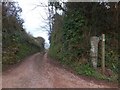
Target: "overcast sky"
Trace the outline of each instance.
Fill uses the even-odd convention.
[[[18,1],[19,5],[22,9],[23,10],[21,14],[21,16],[24,20],[25,21],[24,26],[27,32],[29,32],[35,37],[36,37],[40,36],[44,38],[47,43],[49,43],[48,38],[48,32],[44,30],[46,29],[41,28],[41,26],[44,27],[45,25],[46,24],[44,19],[47,19],[47,14],[46,16],[47,10],[48,9],[44,7],[40,7],[35,8],[36,6],[36,5],[40,5],[42,3],[46,5],[47,5],[48,1],[49,0],[15,0]],[[33,9],[34,7],[35,9]]]

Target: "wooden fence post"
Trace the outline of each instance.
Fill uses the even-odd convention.
[[[102,34],[102,72],[104,75],[105,71],[105,34]]]

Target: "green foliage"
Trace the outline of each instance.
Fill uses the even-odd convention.
[[[17,60],[16,58],[16,60],[20,61],[21,59],[29,55],[40,51],[40,48],[37,47],[33,44],[34,45],[30,44],[20,44],[19,46],[19,50],[17,54],[16,55]]]
[[[118,54],[115,52],[111,50],[109,51],[107,51],[106,54],[106,67],[110,67],[110,69],[111,69],[118,73]]]
[[[109,78],[109,80],[114,77],[109,77],[101,75],[100,73],[93,69],[90,59],[90,37],[93,36],[101,36],[101,35],[103,32],[106,36],[106,43],[105,41],[106,47],[105,46],[106,52],[106,68],[108,68],[112,70],[116,73],[118,72],[118,29],[116,29],[117,25],[118,24],[116,20],[117,16],[117,9],[115,8],[116,4],[117,3],[110,3],[112,2],[105,3],[107,2],[98,3],[100,2],[92,3],[82,3],[84,2],[78,3],[73,2],[71,3],[67,2],[63,8],[65,10],[62,15],[60,15],[56,12],[54,15],[54,20],[52,21],[53,25],[52,27],[52,31],[50,35],[50,44],[49,55],[54,58],[59,60],[61,63],[69,66],[73,69],[79,74],[83,74],[89,76],[91,76],[102,79]],[[99,61],[98,67],[101,67],[101,48],[100,41],[99,46]],[[115,22],[112,21],[114,20]]]
[[[2,55],[3,56],[2,61],[3,65],[4,63],[9,64],[13,64],[14,63],[16,59],[15,54],[17,49],[17,45],[13,44],[15,45],[12,45],[6,48],[6,50],[3,50]],[[9,63],[8,61],[9,59]],[[13,49],[13,47],[14,47],[14,48]]]
[[[41,52],[44,51],[44,39],[41,37],[35,38],[31,35],[27,33],[26,32],[23,28],[22,23],[23,25],[23,21],[19,16],[20,11],[21,13],[21,9],[22,8],[18,7],[17,3],[11,2],[8,3],[4,2],[2,4],[3,9],[2,13],[3,19],[2,17],[3,28],[2,33],[3,41],[3,45],[2,50],[3,48],[2,55],[2,59],[3,69],[5,64],[6,65],[14,64],[21,61],[23,58],[29,55],[37,52]]]

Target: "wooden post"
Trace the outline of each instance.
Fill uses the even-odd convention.
[[[104,75],[105,71],[105,34],[102,34],[102,72]]]

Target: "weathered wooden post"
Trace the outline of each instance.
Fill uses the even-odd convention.
[[[104,75],[105,71],[105,34],[102,34],[102,72]]]
[[[90,52],[91,50],[90,54],[92,63],[94,68],[97,69],[97,65],[98,57],[98,49],[99,37],[95,36],[94,36],[90,38],[91,44],[91,48]]]

